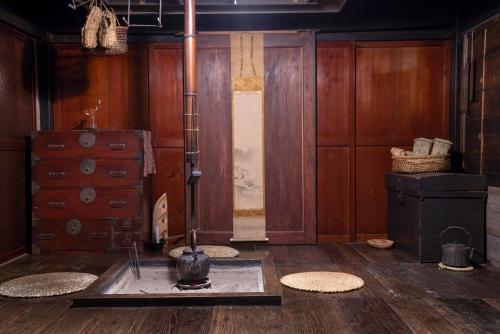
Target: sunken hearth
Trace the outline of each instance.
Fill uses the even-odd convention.
[[[145,259],[140,261],[140,278],[130,269],[129,262],[125,259],[119,261],[109,269],[92,285],[82,294],[78,295],[73,301],[73,307],[102,307],[125,306],[129,307],[152,306],[181,306],[232,305],[260,305],[277,306],[281,305],[281,290],[273,267],[260,260],[234,259],[212,259],[210,275],[210,286],[194,289],[182,289],[177,286],[178,280],[175,260],[155,259]]]

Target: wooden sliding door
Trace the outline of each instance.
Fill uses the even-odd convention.
[[[266,230],[271,243],[314,243],[316,238],[315,207],[315,139],[314,56],[314,36],[309,33],[277,33],[264,35],[264,53],[265,91],[264,95],[265,169],[265,184]],[[203,173],[199,188],[200,222],[201,227],[200,236],[203,242],[228,243],[233,230],[232,147],[230,35],[201,35],[198,47],[198,106],[200,113],[200,166]]]
[[[384,173],[391,170],[391,156],[389,151],[391,147],[411,148],[413,139],[417,137],[449,138],[451,44],[447,41],[403,41],[399,42],[326,42],[318,45],[318,231],[321,240],[364,240],[376,237],[385,237],[387,233],[387,209]]]

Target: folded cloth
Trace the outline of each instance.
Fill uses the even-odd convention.
[[[155,165],[153,150],[152,146],[151,133],[150,131],[145,131],[144,129],[143,134],[143,145],[144,159],[144,163],[143,176],[146,177],[151,174],[156,174],[156,170]]]

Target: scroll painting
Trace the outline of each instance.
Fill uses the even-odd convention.
[[[232,103],[233,137],[233,236],[232,241],[259,241],[266,240],[265,219],[264,131],[264,88],[263,33],[238,33],[231,36]]]

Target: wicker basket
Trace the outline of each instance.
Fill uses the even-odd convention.
[[[102,9],[95,5],[95,1],[92,1],[88,15],[84,26],[81,30],[81,39],[83,47],[89,49],[95,49],[98,45],[98,38],[97,34],[98,34],[99,27],[102,17]]]
[[[112,48],[116,44],[117,40],[116,30],[117,22],[117,18],[113,11],[106,9],[103,12],[99,30],[98,35],[99,45],[103,48],[107,49]]]
[[[127,39],[128,31],[128,27],[122,26],[117,26],[116,29],[116,34],[117,40],[116,42],[111,48],[105,49],[103,53],[107,55],[116,55],[123,54],[127,53],[128,49]]]
[[[408,173],[440,172],[447,171],[450,169],[450,155],[441,155],[439,156],[417,156],[393,157],[392,164],[392,168],[393,172]]]

